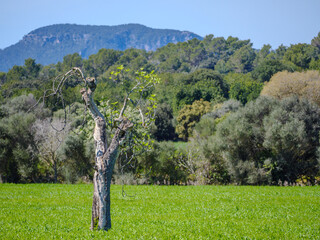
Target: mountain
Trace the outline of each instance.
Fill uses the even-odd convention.
[[[64,24],[57,24],[36,29],[23,37],[21,41],[0,51],[0,71],[7,71],[15,65],[23,65],[25,59],[30,58],[36,59],[36,62],[45,65],[62,61],[64,56],[68,54],[78,53],[84,58],[88,58],[89,55],[97,53],[100,48],[109,48],[119,50],[124,50],[130,48],[144,49],[147,51],[154,50],[167,44],[187,41],[194,38],[203,39],[198,35],[187,31],[183,31],[163,29],[155,29],[137,24],[130,24],[114,26],[98,26],[86,25]]]

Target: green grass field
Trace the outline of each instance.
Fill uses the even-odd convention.
[[[109,232],[89,230],[91,213],[92,185],[61,185],[45,184],[24,185],[0,184],[0,239],[320,239],[320,187],[261,187],[237,186],[126,186],[125,191],[135,197],[122,197],[121,186],[112,186],[112,228]]]

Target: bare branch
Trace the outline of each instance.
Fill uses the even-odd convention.
[[[144,116],[142,112],[141,108],[138,108],[141,118],[142,122],[142,126],[145,127],[145,123]]]
[[[57,98],[61,100],[62,106],[65,112],[64,120],[64,124],[62,128],[60,129],[55,128],[50,122],[52,128],[56,130],[57,131],[62,131],[65,129],[67,122],[67,114],[65,108],[66,106],[64,98],[63,99],[62,89],[65,83],[69,78],[73,76],[80,77],[83,82],[85,83],[85,88],[88,85],[80,68],[75,67],[70,70],[64,74],[62,75],[57,76],[53,81],[52,89],[48,89],[44,91],[43,96],[38,99],[38,101],[26,112],[29,112],[39,105],[40,101],[42,101],[44,107],[45,105],[45,99],[52,97],[57,96]],[[58,82],[58,84],[56,87],[56,82]]]
[[[122,109],[121,109],[118,119],[120,120],[123,116],[123,114],[127,106],[127,103],[128,97],[129,96],[125,97]]]

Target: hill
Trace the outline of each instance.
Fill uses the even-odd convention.
[[[0,71],[6,71],[15,65],[23,65],[25,59],[30,58],[36,59],[37,63],[45,65],[61,61],[65,55],[73,53],[79,53],[81,57],[86,58],[90,55],[98,52],[99,49],[103,48],[119,50],[124,50],[130,48],[145,49],[146,51],[155,50],[170,43],[184,42],[194,38],[201,39],[203,38],[191,32],[165,29],[155,29],[137,24],[130,24],[114,26],[98,26],[86,25],[64,24],[57,24],[36,29],[23,37],[21,41],[0,51]]]

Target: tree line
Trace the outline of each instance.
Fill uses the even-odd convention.
[[[149,136],[153,139],[152,150],[145,152],[128,162],[126,156],[121,156],[115,167],[114,183],[170,184],[316,184],[320,181],[319,156],[320,50],[320,33],[308,44],[296,44],[289,47],[279,46],[276,50],[272,50],[270,45],[265,45],[260,49],[253,49],[250,40],[242,40],[232,37],[225,38],[208,35],[203,40],[193,39],[187,42],[167,45],[153,52],[134,49],[120,51],[109,49],[101,49],[87,59],[82,59],[78,53],[65,56],[62,62],[45,66],[36,63],[34,59],[26,59],[24,66],[15,66],[5,73],[0,73],[0,168],[1,182],[90,182],[93,176],[94,150],[91,146],[93,140],[87,133],[90,129],[90,118],[84,110],[78,80],[74,78],[67,82],[63,93],[64,99],[47,98],[46,105],[39,105],[31,111],[36,102],[53,83],[56,76],[64,73],[74,67],[80,67],[87,77],[96,77],[98,84],[95,95],[95,102],[108,119],[115,106],[123,102],[122,96],[127,86],[111,76],[120,65],[133,69],[143,69],[147,72],[155,71],[162,79],[152,93],[156,95],[158,104],[154,123],[147,133],[141,133]],[[112,98],[114,102],[106,101]]]

